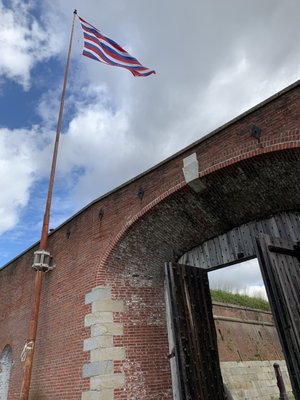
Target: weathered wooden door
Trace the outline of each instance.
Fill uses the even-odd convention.
[[[170,307],[172,327],[174,343],[174,350],[173,354],[176,359],[178,386],[178,392],[176,396],[181,400],[225,400],[222,377],[220,369],[216,335],[212,311],[212,307],[207,272],[198,268],[175,264],[168,263],[165,267],[166,283]]]
[[[271,307],[288,368],[294,395],[297,400],[300,400],[300,244],[261,234],[257,240],[258,256],[265,285]]]

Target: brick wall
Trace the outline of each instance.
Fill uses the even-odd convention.
[[[220,361],[224,362],[235,361],[239,362],[252,361],[277,360],[283,360],[284,358],[277,332],[272,316],[271,312],[267,311],[253,309],[234,305],[219,303],[213,303],[213,311],[217,336]]]
[[[300,209],[299,170],[299,143],[300,88],[298,83],[282,93],[230,123],[144,174],[92,203],[52,233],[49,239],[49,249],[54,258],[56,269],[45,275],[43,287],[31,392],[31,399],[64,400],[80,400],[83,392],[91,391],[91,380],[82,369],[92,361],[90,351],[85,351],[92,336],[91,327],[85,325],[85,316],[92,313],[92,303],[85,303],[85,295],[97,287],[110,287],[111,301],[122,302],[124,311],[112,311],[112,324],[123,324],[123,335],[113,335],[113,347],[125,348],[124,359],[112,360],[114,374],[124,374],[124,388],[113,388],[115,399],[170,399],[170,373],[166,355],[168,351],[166,334],[162,268],[164,261],[176,259],[185,252],[208,238],[221,233],[248,220],[283,210]],[[33,248],[8,264],[0,273],[0,352],[8,344],[12,347],[13,361],[10,384],[9,400],[18,399],[22,378],[22,365],[19,357],[26,341],[30,315],[34,274],[31,268]],[[207,189],[202,193],[196,193],[186,185],[182,171],[183,159],[195,152],[199,163],[199,174]],[[260,143],[249,134],[253,123],[263,129]],[[286,193],[287,188],[293,186],[293,196],[272,195],[273,189]],[[137,195],[142,186],[145,193],[142,199]]]
[[[280,397],[273,365],[275,362],[280,366],[287,393],[292,395],[292,390],[289,376],[276,329],[273,320],[271,312],[221,303],[213,303],[213,310],[218,343],[221,370],[223,381],[232,396],[233,400],[268,400]]]

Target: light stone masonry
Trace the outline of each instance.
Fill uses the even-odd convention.
[[[91,389],[94,390],[102,390],[104,389],[119,388],[125,385],[124,377],[124,374],[111,374],[109,375],[104,375],[95,377],[91,377]]]
[[[85,364],[83,368],[83,378],[90,377],[105,374],[109,374],[113,373],[113,361],[103,361],[101,362],[97,362]]]
[[[100,348],[104,348],[113,347],[113,336],[109,335],[111,336],[97,336],[89,338],[84,340],[84,348],[83,346],[84,351],[89,351]]]
[[[113,399],[114,395],[113,393],[113,389],[103,389],[105,390],[97,391],[91,391],[83,392],[82,395],[81,400],[109,400]]]
[[[286,365],[284,360],[277,361],[263,361],[229,362],[222,362],[220,363],[223,380],[232,396],[233,400],[243,400],[247,399],[252,400],[268,400],[278,398],[279,394],[278,388],[273,366],[274,362],[279,363],[287,392],[291,394],[292,391]]]
[[[122,347],[114,347],[113,341],[113,337],[123,335],[123,324],[113,322],[114,316],[114,312],[123,312],[124,308],[123,302],[119,300],[111,300],[111,287],[100,286],[85,295],[85,304],[91,304],[91,313],[85,316],[84,327],[91,327],[91,337],[84,340],[83,347],[83,351],[90,351],[90,363],[84,365],[82,373],[84,378],[90,378],[90,390],[82,393],[81,400],[114,400],[114,389],[123,387],[125,383],[125,377],[123,373],[113,373],[113,361],[121,361],[125,359],[125,349]]]
[[[125,357],[125,352],[124,348],[120,347],[113,347],[109,348],[101,348],[93,350],[91,350],[90,354],[90,358],[91,362],[101,361],[106,360],[123,360]]]
[[[96,337],[100,335],[107,335],[118,336],[123,335],[123,324],[117,323],[100,323],[91,326],[91,335],[92,337]]]
[[[84,327],[88,327],[95,324],[103,322],[113,322],[113,313],[111,312],[97,312],[89,314],[88,313],[85,317]]]
[[[92,305],[92,312],[95,313],[98,311],[105,311],[118,312],[122,312],[123,310],[123,301],[111,300],[98,300],[100,301],[93,302]]]
[[[90,304],[97,301],[97,300],[104,299],[111,299],[111,288],[109,287],[99,287],[92,290],[92,291],[86,294],[85,299],[85,304]]]

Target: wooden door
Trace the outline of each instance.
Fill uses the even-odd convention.
[[[263,277],[271,308],[285,357],[295,398],[300,400],[300,247],[299,243],[288,241],[261,234],[257,240],[258,256]]]
[[[223,383],[220,368],[215,327],[213,318],[211,298],[209,288],[207,272],[198,268],[182,265],[168,263],[165,267],[166,283],[171,316],[174,346],[174,356],[176,360],[176,373],[178,381],[178,393],[176,396],[181,400],[225,400]]]

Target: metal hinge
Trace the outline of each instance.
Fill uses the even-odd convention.
[[[296,242],[298,243],[292,247],[294,248],[287,248],[271,245],[268,246],[268,250],[271,252],[287,255],[294,257],[296,257],[299,262],[300,262],[300,242]]]

